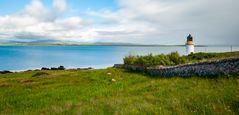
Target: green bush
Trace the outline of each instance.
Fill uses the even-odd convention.
[[[166,54],[154,55],[150,54],[146,56],[128,56],[124,58],[124,64],[130,65],[134,65],[149,66],[161,65],[166,66],[171,66],[176,65],[183,64],[191,62],[197,62],[203,60],[217,59],[218,58],[223,57],[223,55],[219,53],[199,53],[191,54],[187,56],[180,56],[178,52],[172,52],[172,53],[165,55]]]
[[[135,64],[137,57],[135,56],[128,56],[123,59],[124,60],[124,64],[130,64],[128,65]]]
[[[161,65],[165,66],[181,64],[186,62],[184,58],[185,57],[180,57],[179,53],[177,52],[173,52],[170,54],[166,55],[162,54],[153,56],[154,55],[150,54],[146,56],[129,56],[124,58],[124,64],[126,64],[133,65],[131,64],[146,66],[150,66]]]

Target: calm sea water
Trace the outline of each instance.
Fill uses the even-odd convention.
[[[38,69],[42,67],[57,67],[61,65],[65,66],[67,68],[82,68],[86,67],[101,68],[105,68],[113,66],[114,64],[123,63],[123,57],[130,55],[144,55],[152,53],[153,54],[169,53],[173,51],[178,51],[181,55],[185,54],[185,47],[130,47],[108,46],[0,46],[0,71],[5,70],[18,71],[32,69]],[[197,47],[195,52],[224,52],[231,51],[231,47]],[[232,50],[235,51],[239,51],[239,46],[234,46]]]

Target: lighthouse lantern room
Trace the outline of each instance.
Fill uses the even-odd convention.
[[[186,49],[186,54],[188,55],[192,53],[194,53],[195,48],[194,47],[195,44],[194,44],[192,35],[190,33],[188,37],[187,36]]]

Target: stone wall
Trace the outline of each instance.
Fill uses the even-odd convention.
[[[114,68],[122,68],[133,71],[141,71],[146,72],[147,68],[147,67],[142,66],[138,65],[128,65],[120,64],[116,64],[115,63]]]
[[[236,58],[232,59],[228,59],[211,61],[203,62],[192,64],[188,64],[176,66],[164,67],[152,67],[146,68],[141,66],[129,65],[124,65],[120,67],[122,67],[130,70],[139,71],[144,71],[153,76],[160,76],[165,77],[176,76],[187,77],[196,75],[197,76],[216,76],[223,75],[238,74],[239,76],[239,58]]]

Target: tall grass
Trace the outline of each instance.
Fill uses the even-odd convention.
[[[104,115],[119,114],[178,114],[184,115],[199,114],[220,114],[224,115],[229,114],[239,114],[239,78],[235,76],[230,78],[224,77],[213,79],[207,79],[198,77],[186,78],[180,78],[176,77],[170,78],[152,78],[143,74],[128,72],[126,69],[111,69],[78,71],[41,71],[48,74],[43,75],[45,77],[32,77],[37,74],[42,75],[38,72],[29,72],[8,74],[0,75],[0,114],[26,115],[51,114],[100,114]],[[115,78],[115,82],[111,80]]]

